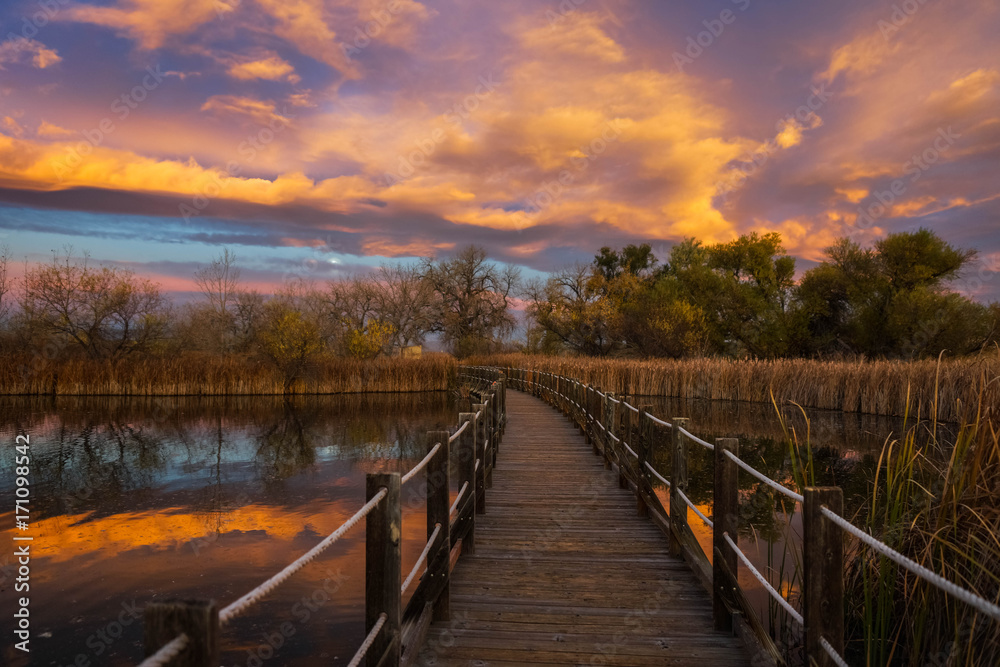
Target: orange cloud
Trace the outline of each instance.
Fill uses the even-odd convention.
[[[294,68],[287,62],[274,53],[263,58],[230,64],[228,74],[236,79],[245,80],[259,79],[275,81],[287,79],[296,84],[300,80],[295,74]]]
[[[606,33],[602,25],[607,21],[606,17],[594,12],[586,12],[577,10],[556,17],[551,12],[545,17],[535,16],[522,23],[519,38],[523,46],[544,55],[559,55],[598,60],[607,63],[620,63],[626,59],[624,49]]]
[[[55,138],[71,136],[74,135],[72,131],[53,124],[43,120],[40,124],[36,132],[39,137],[48,138]]]
[[[0,70],[4,70],[6,65],[28,61],[36,68],[43,69],[59,63],[62,59],[55,50],[49,48],[40,42],[33,39],[19,38],[21,39],[7,39],[0,43]]]
[[[77,5],[68,9],[66,15],[72,21],[95,24],[113,29],[137,41],[143,49],[155,49],[161,47],[171,36],[187,34],[197,27],[233,10],[231,6],[219,0],[121,0],[114,6]]]

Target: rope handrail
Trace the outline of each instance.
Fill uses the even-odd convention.
[[[269,593],[309,562],[324,551],[352,528],[384,499],[389,492],[383,487],[359,510],[336,530],[294,562],[243,596],[220,611],[219,616],[220,626],[226,624]]]
[[[820,637],[820,645],[832,660],[836,663],[837,667],[850,667],[840,655],[828,642],[825,637]]]
[[[637,459],[640,457],[638,455],[626,442],[622,441],[622,444],[625,448],[631,455]]]
[[[751,572],[772,598],[800,625],[804,625],[804,620],[801,614],[791,606],[785,598],[779,594],[760,572],[754,566],[743,552],[732,539],[726,531],[722,536],[728,544],[743,563]]]
[[[646,416],[655,423],[664,426],[668,428],[672,428],[672,424],[658,418],[647,412]]]
[[[471,421],[465,421],[457,431],[449,436],[448,440],[449,444],[453,443],[457,439],[458,439],[468,426]]]
[[[622,400],[622,405],[635,413],[639,413],[639,408],[633,406],[627,402],[628,401]]]
[[[978,611],[991,617],[995,620],[1000,621],[1000,607],[984,598],[955,584],[922,565],[893,549],[873,536],[857,527],[825,506],[821,506],[820,510],[822,514],[845,531],[856,537],[874,550],[946,593],[973,607]]]
[[[426,560],[431,548],[436,542],[441,532],[441,524],[437,523],[423,550],[417,560],[406,579],[401,586],[401,594],[405,594],[408,589],[418,574],[423,574],[424,567]]]
[[[436,443],[434,446],[422,460],[408,472],[401,477],[400,482],[400,486],[404,485],[409,481],[426,466],[442,447],[441,443]]]
[[[676,488],[675,490],[680,497],[686,504],[705,524],[714,529],[714,522],[707,518],[693,503],[680,488]]]
[[[694,435],[687,430],[683,427],[678,427],[678,430],[685,435],[690,439],[695,442],[703,446],[711,451],[715,449],[714,445]]]
[[[619,404],[622,402],[621,401],[609,396],[605,395],[606,398],[610,401],[615,404]]]
[[[450,508],[449,512],[449,516],[456,511],[461,500],[468,488],[469,483],[466,480],[463,484]]]
[[[646,460],[645,465],[653,475],[669,488],[671,486],[670,482],[657,472],[650,463]]]
[[[477,458],[475,464],[475,469],[477,472],[479,468],[481,463],[481,459]]]
[[[165,667],[185,649],[190,639],[187,634],[182,633],[169,642],[165,644],[152,655],[147,657],[140,663],[139,667]]]
[[[358,667],[377,637],[386,622],[388,617],[386,613],[381,613],[370,631],[362,643],[347,667]]]
[[[797,502],[804,502],[803,496],[791,490],[766,476],[750,466],[745,462],[730,451],[726,450],[723,453],[741,468],[756,478],[760,481]]]

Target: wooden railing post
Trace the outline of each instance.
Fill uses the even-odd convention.
[[[484,489],[492,488],[493,484],[492,476],[493,472],[494,454],[496,446],[496,393],[492,388],[485,397],[486,416],[485,421],[485,427],[486,433],[483,463],[484,471]]]
[[[384,487],[388,494],[366,517],[366,591],[365,630],[367,635],[378,621],[381,614],[387,614],[387,620],[366,655],[368,667],[381,665],[399,665],[401,650],[401,530],[400,477],[399,473],[371,473],[366,476],[366,500],[370,500]]]
[[[671,431],[672,453],[672,468],[671,473],[670,504],[669,510],[671,523],[670,554],[678,557],[681,553],[681,543],[679,537],[687,526],[687,507],[677,491],[687,492],[687,441],[680,432],[680,428],[686,428],[687,418],[674,417]]]
[[[803,493],[803,612],[805,631],[805,647],[807,664],[814,664],[820,667],[831,667],[836,664],[823,648],[820,642],[824,638],[836,652],[842,655],[844,646],[844,536],[840,528],[824,517],[820,507],[825,506],[835,513],[843,515],[843,491],[837,487],[806,487]]]
[[[486,426],[488,417],[484,404],[473,404],[472,409],[480,415],[476,422],[476,436],[475,457],[480,463],[475,475],[476,513],[481,514],[485,513],[486,469],[487,465],[486,454],[486,445],[487,431]]]
[[[604,419],[604,424],[606,432],[604,452],[605,458],[605,469],[611,469],[612,455],[616,451],[614,438],[616,421],[615,417],[616,409],[616,403],[611,399],[614,399],[614,393],[607,392],[604,406],[605,410]]]
[[[639,517],[645,517],[649,515],[649,509],[645,499],[646,495],[652,496],[652,487],[648,479],[646,464],[650,456],[653,430],[653,423],[648,417],[645,409],[641,408],[638,414],[639,432],[636,450],[638,455],[637,468],[637,512]]]
[[[430,461],[426,469],[427,493],[426,498],[427,536],[429,540],[438,524],[441,531],[438,538],[438,546],[433,548],[427,559],[427,579],[432,583],[428,596],[431,601],[435,599],[433,616],[434,620],[450,620],[450,587],[449,583],[450,537],[450,490],[449,469],[450,451],[448,431],[430,431],[428,435],[427,447],[429,452],[438,442],[442,445],[437,453]]]
[[[474,412],[459,414],[459,427],[467,422],[471,422],[458,439],[458,485],[460,490],[467,483],[466,497],[473,498],[473,511],[466,516],[461,513],[461,508],[466,504],[464,500],[459,503],[459,517],[456,531],[460,534],[465,533],[463,540],[463,551],[467,550],[471,553],[475,553],[475,517],[476,477],[475,472],[476,448],[476,436],[477,426]],[[469,524],[467,529],[465,523]]]
[[[152,602],[147,604],[144,610],[144,624],[143,628],[145,657],[152,655],[180,634],[185,633],[189,639],[185,648],[171,663],[172,667],[217,667],[220,663],[219,630],[219,618],[217,605],[214,601],[194,600],[170,600],[161,602]]]
[[[728,534],[734,542],[738,542],[738,505],[737,464],[724,453],[728,451],[738,456],[738,438],[717,438],[715,442],[714,460],[713,531],[713,621],[716,630],[731,631],[733,627],[733,618],[725,601],[728,590],[737,583],[729,578],[737,576],[738,556],[725,541],[724,535]]]

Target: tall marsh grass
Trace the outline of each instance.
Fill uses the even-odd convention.
[[[51,361],[29,356],[10,356],[0,359],[0,395],[111,395],[134,396],[172,395],[200,395],[204,396],[310,394],[381,392],[393,393],[444,390],[454,386],[457,369],[455,358],[445,354],[430,354],[417,358],[383,358],[367,361],[342,358],[323,359],[313,363],[286,389],[285,376],[272,365],[252,358],[187,353],[172,358],[154,357],[113,360],[74,359],[63,361]]]
[[[985,416],[995,418],[1000,410],[1000,387],[995,383],[981,393],[974,380],[984,374],[994,377],[1000,376],[1000,358],[995,352],[974,357],[943,361],[939,364],[933,360],[911,361],[819,361],[795,359],[781,360],[734,360],[718,358],[703,358],[676,360],[637,360],[539,356],[516,354],[474,358],[470,363],[535,369],[562,374],[619,394],[740,401],[769,402],[772,394],[782,405],[792,401],[805,407],[903,417],[909,406],[918,405],[938,413],[927,415],[939,421],[958,422],[969,406],[981,406]]]

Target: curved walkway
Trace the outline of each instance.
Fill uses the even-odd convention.
[[[711,665],[715,667],[750,664],[738,639],[712,630],[712,602],[684,561],[668,556],[668,540],[649,520],[637,517],[634,494],[617,487],[617,475],[607,471],[577,429],[544,402],[521,392],[507,392],[508,425],[498,457],[493,487],[487,495],[486,514],[476,517],[476,554],[464,553],[451,577],[451,621],[434,622],[418,659],[419,665]]]

